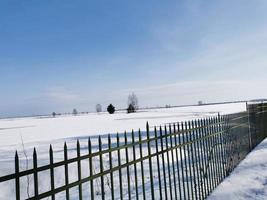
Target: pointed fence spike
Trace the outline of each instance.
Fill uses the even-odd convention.
[[[18,158],[18,151],[16,149],[15,154],[15,158]]]
[[[36,149],[34,146],[33,155],[35,158],[36,154],[37,156]]]
[[[19,170],[19,158],[17,150],[15,153],[15,171],[16,177],[15,181],[17,182],[15,182],[16,188],[16,199],[19,200],[20,200],[20,185]]]
[[[99,134],[98,139],[99,145],[103,144],[102,143],[101,136]]]

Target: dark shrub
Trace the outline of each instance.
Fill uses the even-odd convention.
[[[115,107],[111,104],[107,107],[107,111],[111,114],[114,114],[115,110]]]
[[[127,113],[134,113],[136,111],[134,106],[131,104],[130,104],[127,109]]]

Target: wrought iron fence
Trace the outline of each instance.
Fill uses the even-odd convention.
[[[69,150],[67,144],[64,145],[64,160],[54,162],[54,151],[50,145],[49,158],[49,164],[39,166],[36,150],[34,148],[32,160],[33,168],[25,170],[20,170],[20,162],[18,153],[15,154],[15,173],[0,177],[0,182],[15,181],[14,191],[16,200],[23,199],[95,199],[205,199],[213,190],[255,146],[267,136],[267,118],[266,114],[267,104],[248,105],[247,112],[233,114],[170,124],[163,127],[147,127],[145,132],[140,131],[113,135],[104,138],[99,136],[98,140],[89,138],[88,145],[81,147],[79,140],[75,150],[75,156],[69,157]],[[44,173],[49,180],[47,189],[40,188],[40,183],[45,180],[39,178],[40,173]],[[33,177],[28,184],[28,192],[25,196],[25,186],[23,190],[21,179],[29,176]],[[56,184],[58,179],[63,179],[64,183],[60,185]],[[75,174],[76,180],[69,178]]]

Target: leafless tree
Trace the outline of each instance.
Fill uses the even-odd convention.
[[[134,111],[138,110],[138,99],[136,95],[134,94],[136,93],[133,93],[129,95],[128,98],[128,108],[131,104],[132,107],[133,105]]]
[[[75,115],[79,114],[78,113],[77,109],[73,109],[73,110],[72,114]]]
[[[96,107],[96,111],[97,113],[102,112],[102,105],[101,104],[97,104]]]

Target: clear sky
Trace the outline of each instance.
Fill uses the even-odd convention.
[[[81,111],[94,110],[97,103],[105,105],[112,103],[118,108],[126,107],[128,93],[135,92],[139,98],[140,106],[152,106],[170,104],[174,105],[195,103],[199,100],[206,102],[249,99],[254,98],[267,98],[267,0],[226,0],[222,1],[210,0],[174,0],[165,1],[159,0],[55,0],[0,0],[0,7],[0,116],[7,116],[41,114],[54,112],[68,112],[75,108]]]

